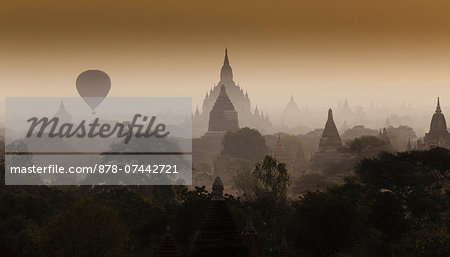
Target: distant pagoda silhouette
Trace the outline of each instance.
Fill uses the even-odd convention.
[[[251,257],[262,257],[260,248],[258,242],[258,234],[255,228],[253,223],[252,212],[251,208],[249,208],[247,214],[247,220],[246,225],[244,229],[241,234],[244,243],[247,247],[248,251],[248,256]]]
[[[386,146],[391,147],[392,145],[386,128],[382,128],[384,129],[380,130],[379,134],[379,138]]]
[[[342,147],[342,141],[340,137],[339,133],[334,122],[332,109],[329,109],[328,114],[328,118],[326,122],[324,130],[320,139],[319,145],[319,149],[313,155],[311,159],[311,165],[313,170],[319,171],[323,171],[328,168],[337,163],[345,158],[345,155],[340,152],[340,150]]]
[[[334,150],[334,149],[342,147],[342,142],[334,121],[333,116],[332,109],[329,109],[328,114],[328,118],[322,135],[320,139],[319,147],[319,151],[323,151],[331,149]]]
[[[282,135],[278,134],[278,138],[273,148],[273,155],[278,161],[283,163],[286,164],[286,169],[287,167],[288,171],[292,170],[294,165],[294,161],[292,157],[290,156],[289,155],[281,140],[281,136]]]
[[[57,117],[61,123],[70,123],[72,122],[72,118],[71,114],[67,111],[65,106],[63,100],[61,100],[59,108],[57,111],[54,115],[54,117]]]
[[[213,256],[218,257],[241,257],[248,256],[248,251],[246,247],[243,243],[240,235],[237,230],[226,204],[223,194],[224,187],[220,178],[216,177],[212,187],[212,196],[205,216],[201,225],[190,256],[193,257]]]
[[[418,142],[419,148],[428,148],[434,146],[442,147],[450,149],[450,134],[448,130],[445,117],[441,110],[440,101],[438,97],[437,104],[435,112],[432,117],[430,125],[430,129],[428,133],[426,133],[423,142]]]

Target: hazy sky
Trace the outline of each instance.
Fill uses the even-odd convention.
[[[322,106],[335,106],[339,99],[349,98],[351,103],[367,105],[372,101],[379,104],[398,105],[402,102],[434,106],[436,96],[441,96],[443,105],[450,105],[450,0],[260,0],[256,1],[228,0],[160,1],[138,0],[125,1],[111,0],[96,1],[88,0],[68,1],[46,0],[2,0],[0,11],[0,87],[2,96],[76,96],[75,79],[85,69],[100,69],[108,73],[113,81],[110,96],[193,96],[194,105],[200,105],[206,91],[218,81],[225,46],[229,48],[230,61],[233,68],[235,81],[247,90],[253,103],[264,109],[279,108],[285,105],[293,93],[299,105]]]

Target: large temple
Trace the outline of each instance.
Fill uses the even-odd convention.
[[[435,112],[432,117],[430,128],[429,132],[425,134],[425,136],[422,140],[418,142],[418,147],[422,149],[431,147],[436,146],[450,149],[450,134],[448,130],[445,117],[441,109],[439,98],[437,100],[437,104]]]
[[[249,97],[246,91],[245,94],[243,88],[235,83],[233,79],[233,72],[230,63],[227,49],[225,49],[225,56],[223,65],[220,74],[220,81],[208,92],[206,94],[201,111],[197,108],[193,116],[193,132],[195,136],[201,136],[207,131],[209,131],[208,126],[210,113],[214,106],[222,90],[222,86],[224,86],[228,96],[238,114],[238,121],[241,127],[246,127],[255,128],[262,132],[266,132],[271,129],[271,123],[261,110],[260,112],[257,107],[252,111]]]

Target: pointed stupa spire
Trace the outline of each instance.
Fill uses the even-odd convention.
[[[220,78],[221,82],[228,82],[233,81],[233,78],[232,69],[229,63],[228,52],[226,47],[225,52],[224,62],[221,71]]]
[[[443,113],[442,112],[440,104],[440,100],[438,96],[436,110],[434,114],[433,115],[432,120],[430,126],[430,132],[435,132],[433,133],[440,132],[447,134],[447,127],[446,120]]]
[[[57,111],[54,115],[55,117],[59,118],[61,122],[65,123],[70,122],[72,121],[72,117],[70,113],[67,111],[64,103],[62,99],[61,100],[59,107]]]
[[[200,114],[200,112],[198,106],[197,104],[195,112],[195,116],[199,116]]]
[[[63,101],[61,98],[60,106],[60,110],[65,110],[65,106]]]
[[[442,111],[440,105],[440,100],[438,96],[437,100],[437,104],[436,111],[437,112],[441,113]]]
[[[319,148],[338,148],[342,146],[342,142],[335,124],[333,117],[333,113],[331,107],[328,111],[328,118],[326,122],[325,126],[321,139],[320,138]]]
[[[160,245],[159,247],[157,256],[160,257],[181,257],[181,255],[177,248],[174,240],[172,236],[172,230],[170,226],[168,226],[167,225],[165,234],[163,240]]]
[[[331,107],[328,111],[328,120],[333,120],[333,115]]]
[[[254,114],[259,116],[259,111],[257,105],[255,107]]]
[[[229,65],[229,61],[228,57],[227,48],[225,48],[225,52],[224,65]]]

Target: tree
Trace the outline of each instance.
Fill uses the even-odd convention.
[[[428,151],[423,151],[403,152],[395,154],[385,153],[380,154],[377,158],[362,160],[357,166],[356,171],[362,182],[366,185],[374,192],[387,191],[392,193],[402,204],[411,222],[422,222],[439,218],[441,211],[445,210],[448,206],[448,195],[445,194],[445,187],[449,180],[450,176],[450,151],[442,148],[435,148]]]
[[[374,241],[373,235],[369,232],[370,224],[368,224],[370,211],[365,196],[365,188],[355,180],[347,180],[346,184],[331,187],[324,192],[319,191],[306,193],[295,205],[295,210],[289,230],[291,235],[295,240],[296,245],[311,255],[317,257],[337,256],[341,253],[351,253],[354,248],[359,244],[363,244],[362,240]],[[365,256],[360,253],[353,256]]]
[[[286,200],[287,194],[287,189],[290,183],[289,179],[289,175],[286,168],[286,164],[278,162],[273,156],[266,155],[262,162],[258,163],[255,168],[253,174],[255,178],[255,193],[257,196],[261,196],[265,195],[277,200],[282,201]]]
[[[353,140],[356,138],[367,136],[374,136],[378,135],[378,131],[373,129],[365,128],[364,126],[360,125],[356,126],[352,127],[354,128],[348,129],[343,133],[342,138],[344,141],[348,141]]]
[[[375,136],[361,136],[363,137],[356,138],[348,144],[349,150],[360,158],[364,158],[373,157],[377,156],[380,152],[384,151],[389,152],[393,150],[391,146],[386,142]]]
[[[214,163],[214,170],[215,176],[220,176],[223,182],[227,185],[232,184],[235,188],[247,193],[248,195],[248,184],[251,181],[245,181],[246,174],[251,174],[255,166],[255,165],[252,161],[242,158],[237,157],[233,157],[226,155],[220,154]],[[236,179],[238,177],[245,180],[239,181],[237,184],[232,182],[237,182]],[[250,190],[254,190],[251,187]]]
[[[63,256],[81,257],[100,256],[120,256],[126,243],[127,237],[124,229],[119,221],[118,215],[112,208],[101,205],[92,200],[80,200],[71,209],[64,213],[54,216],[45,226],[32,229],[33,240],[38,248],[42,256],[56,257]]]
[[[235,132],[230,131],[226,133],[223,139],[222,143],[223,147],[222,154],[227,154],[233,157],[238,157],[246,159],[251,161],[255,163],[263,159],[264,155],[268,153],[269,151],[266,145],[264,138],[259,131],[245,127]]]

